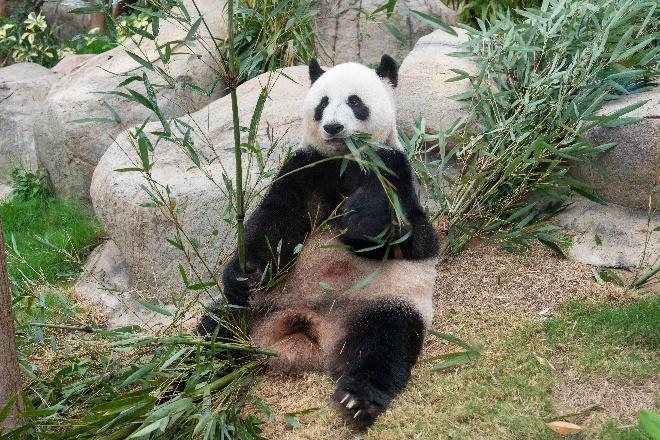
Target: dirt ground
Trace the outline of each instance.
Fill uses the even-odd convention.
[[[527,323],[541,320],[556,314],[561,303],[568,299],[594,299],[625,303],[635,295],[611,284],[600,285],[593,280],[592,267],[576,262],[563,259],[541,244],[535,245],[524,255],[517,255],[503,251],[496,245],[478,242],[455,258],[442,261],[439,265],[434,297],[435,314],[434,328],[457,335],[469,341],[481,341],[486,337],[492,342],[521,328]],[[267,377],[257,392],[257,396],[269,405],[278,416],[277,420],[264,424],[264,437],[271,439],[341,439],[364,438],[391,439],[412,438],[411,424],[422,428],[414,438],[443,438],[444,427],[423,426],[440,408],[451,408],[451,402],[444,401],[444,390],[436,384],[437,375],[457,375],[456,371],[429,373],[430,363],[420,362],[415,368],[409,386],[378,421],[375,428],[366,433],[355,432],[346,426],[329,405],[329,397],[333,390],[333,382],[320,374],[308,374],[301,377]],[[596,401],[608,410],[583,421],[588,424],[606,417],[620,417],[630,421],[640,407],[652,407],[660,389],[659,381],[622,388],[598,379],[584,380],[561,371],[561,358],[553,359],[551,367],[557,372],[557,381],[552,395],[558,412],[574,411]],[[436,338],[428,337],[421,358],[457,349]],[[293,413],[310,408],[319,409],[299,417],[301,426],[294,429],[281,418],[284,413]],[[468,433],[466,438],[481,436],[492,438],[525,438],[511,433],[488,432],[487,425],[482,434]],[[499,354],[485,349],[481,358],[495,362]]]

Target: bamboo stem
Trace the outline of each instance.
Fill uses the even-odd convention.
[[[234,1],[228,0],[228,33],[229,67],[228,75],[230,79],[229,85],[230,90],[232,109],[234,141],[236,174],[236,211],[237,233],[237,249],[239,265],[241,270],[245,271],[246,266],[245,261],[244,228],[244,218],[245,214],[244,209],[242,161],[240,143],[240,124],[238,112],[238,104],[236,91],[238,84],[238,74],[235,56],[233,23]]]

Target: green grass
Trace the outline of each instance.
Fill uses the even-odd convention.
[[[453,370],[437,373],[429,372],[431,364],[420,363],[409,389],[396,400],[393,407],[369,433],[368,438],[379,439],[395,438],[394,432],[402,438],[439,438],[466,439],[554,439],[561,438],[546,427],[545,421],[563,412],[555,394],[563,376],[580,377],[586,381],[604,378],[621,384],[622,391],[632,383],[647,383],[660,373],[660,358],[657,350],[660,345],[660,327],[657,323],[660,315],[660,297],[646,297],[629,304],[619,305],[604,302],[568,301],[563,304],[557,317],[541,322],[529,323],[520,330],[495,337],[488,335],[478,336],[478,345],[484,348],[482,356],[476,361]],[[624,417],[586,423],[582,417],[567,420],[585,426],[585,439],[646,439],[634,422]]]
[[[559,316],[545,322],[544,327],[547,334],[549,344],[554,348],[569,352],[568,358],[572,366],[588,376],[603,375],[614,381],[627,381],[642,382],[660,373],[660,358],[658,350],[660,346],[660,296],[653,296],[640,299],[634,303],[618,306],[609,304],[578,301],[569,301],[563,304]]]
[[[0,203],[0,213],[2,217],[7,253],[9,278],[15,294],[26,290],[38,285],[63,283],[79,272],[84,258],[94,246],[99,243],[102,231],[100,225],[91,212],[74,201],[51,198],[46,200],[34,199],[25,201],[14,199]]]

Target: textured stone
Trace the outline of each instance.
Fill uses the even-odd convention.
[[[457,75],[449,69],[460,69],[470,72],[476,72],[476,65],[467,59],[452,57],[448,53],[460,51],[459,44],[467,40],[466,31],[456,28],[459,37],[456,37],[439,30],[419,39],[413,50],[405,59],[400,68],[399,74],[402,79],[395,93],[397,100],[397,126],[410,133],[417,117],[424,116],[427,132],[436,133],[451,126],[453,122],[466,115],[467,101],[456,101],[448,97],[469,91],[471,86],[467,80],[449,82],[445,81]]]
[[[0,184],[0,202],[9,198],[11,194],[12,190],[12,188],[8,185],[1,183]]]
[[[349,61],[360,62],[366,64],[378,62],[385,52],[400,61],[413,47],[417,39],[433,30],[431,26],[414,17],[401,15],[403,11],[410,9],[438,17],[450,25],[457,23],[457,14],[441,2],[434,0],[401,0],[397,2],[393,19],[406,40],[404,45],[390,33],[382,22],[385,14],[379,14],[377,22],[366,20],[364,15],[351,8],[359,8],[371,12],[384,4],[382,0],[325,0],[320,3],[321,12],[316,22],[320,58],[324,63],[331,65]],[[338,11],[346,11],[338,15]]]
[[[569,257],[581,262],[597,266],[624,268],[634,268],[650,265],[660,257],[660,242],[657,232],[648,233],[648,211],[612,205],[603,205],[578,197],[573,204],[557,216],[557,223],[567,229],[573,236],[572,245],[568,252]],[[660,213],[651,218],[650,229],[660,226]],[[597,243],[596,235],[601,238],[601,245]]]
[[[590,130],[588,136],[595,146],[612,142],[618,144],[614,148],[598,156],[593,161],[573,163],[571,171],[573,175],[597,188],[596,193],[605,201],[625,206],[647,209],[652,188],[660,184],[660,86],[650,91],[632,95],[605,105],[599,114],[609,114],[631,104],[644,100],[650,101],[626,116],[642,118],[642,122],[632,125]]]
[[[179,220],[188,236],[199,239],[212,273],[216,273],[229,252],[233,251],[233,230],[224,219],[226,215],[227,197],[224,190],[223,174],[232,182],[235,175],[231,107],[230,97],[226,96],[188,117],[180,118],[184,122],[197,124],[198,128],[193,138],[202,158],[216,158],[211,164],[201,161],[206,174],[194,167],[187,153],[172,143],[160,142],[154,153],[155,164],[151,172],[157,182],[168,185],[177,204],[181,209]],[[129,166],[135,157],[127,134],[123,133],[102,157],[94,174],[91,189],[91,195],[95,211],[105,230],[118,247],[140,283],[157,287],[153,290],[181,289],[182,283],[178,269],[179,262],[190,272],[190,267],[184,256],[165,240],[175,236],[174,228],[160,210],[139,206],[150,200],[140,186],[145,183],[140,173],[119,173],[116,169]],[[266,132],[268,127],[279,146],[269,162],[269,167],[276,167],[280,152],[298,145],[300,137],[301,103],[307,91],[309,82],[306,65],[282,69],[283,74],[263,74],[245,83],[237,89],[241,125],[248,125],[262,89],[270,81],[272,88],[261,117],[258,140],[265,149],[271,144]],[[244,165],[245,175],[250,174],[250,183],[246,187],[261,187],[270,177],[264,177],[257,182],[258,171],[256,163]],[[205,272],[197,258],[191,264],[201,273]],[[155,129],[156,125],[150,125],[144,131]]]
[[[50,1],[46,1],[41,6],[41,11],[45,18],[49,28],[57,27],[57,36],[63,40],[68,40],[78,34],[86,33],[90,30],[91,18],[91,14],[74,14],[69,12],[85,3],[81,1],[79,5],[66,4],[72,2]]]
[[[51,70],[62,75],[71,73],[80,68],[90,59],[94,58],[94,55],[90,54],[74,54],[72,55],[68,55],[62,58]]]
[[[100,158],[116,136],[125,128],[137,125],[153,115],[144,106],[119,96],[98,93],[114,90],[122,78],[115,75],[129,73],[141,76],[145,69],[127,54],[126,50],[133,51],[137,48],[135,42],[127,41],[125,45],[90,58],[79,68],[66,75],[52,87],[43,105],[43,115],[35,126],[37,154],[42,165],[47,169],[51,183],[58,195],[74,197],[84,202],[89,202],[89,187],[93,171]],[[157,101],[167,119],[196,111],[221,95],[222,88],[218,86],[212,96],[208,97],[183,87],[185,81],[208,89],[216,75],[211,67],[214,63],[210,54],[201,49],[201,41],[195,44],[201,58],[191,58],[185,53],[175,54],[165,68],[176,83],[176,88],[156,87]],[[224,0],[207,0],[197,2],[211,29],[219,29],[216,37],[224,35],[222,15]],[[180,25],[163,20],[158,39],[159,43],[184,39],[186,32]],[[92,123],[69,123],[74,119],[111,116],[104,102],[115,109],[122,120],[121,124],[96,122]],[[143,40],[139,50],[157,66],[162,66],[152,41]],[[146,71],[153,84],[164,84],[163,80],[154,72]],[[141,83],[137,82],[128,86],[145,93]],[[185,48],[179,46],[173,52],[186,52]],[[188,11],[195,11],[194,7],[189,3]]]
[[[84,271],[73,288],[73,292],[86,303],[92,304],[96,314],[102,315],[106,326],[112,328],[136,324],[148,328],[169,323],[171,319],[166,316],[148,309],[138,301],[143,300],[142,293],[136,290],[135,281],[130,268],[126,263],[118,248],[112,241],[108,240],[93,250],[84,266]]]
[[[0,69],[0,181],[6,180],[14,167],[19,166],[26,169],[36,168],[37,160],[33,130],[34,120],[41,110],[45,98],[52,84],[59,78],[57,74],[37,64],[29,63],[19,63]]]

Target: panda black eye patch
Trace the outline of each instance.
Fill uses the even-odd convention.
[[[352,110],[356,118],[363,121],[368,119],[370,113],[368,107],[364,103],[359,96],[355,95],[351,95],[348,99],[348,103]]]
[[[329,103],[329,100],[327,96],[324,96],[319,103],[315,108],[314,113],[314,118],[316,121],[320,121],[323,117],[323,113],[325,109]]]

